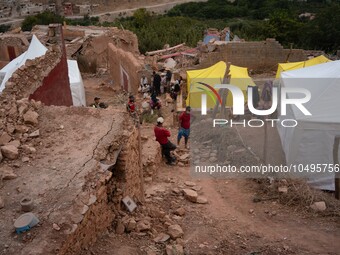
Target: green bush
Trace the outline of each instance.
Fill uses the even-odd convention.
[[[22,23],[22,25],[21,27],[23,31],[30,31],[34,25],[47,25],[53,23],[63,23],[64,19],[63,17],[54,13],[49,11],[45,11],[45,12],[32,16],[30,16],[26,17]]]

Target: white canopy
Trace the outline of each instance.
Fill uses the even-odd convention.
[[[31,41],[31,42],[27,51],[22,54],[13,60],[0,70],[0,94],[5,87],[6,83],[15,71],[19,68],[24,65],[27,59],[34,59],[41,56],[45,55],[47,49],[38,39],[34,34]],[[81,75],[76,60],[67,60],[68,68],[68,72],[71,92],[72,94],[73,106],[86,106],[85,94],[84,87]]]
[[[27,51],[22,54],[16,58],[14,59],[8,64],[0,70],[0,93],[5,88],[5,84],[15,71],[19,68],[24,65],[27,59],[34,59],[41,56],[45,55],[47,48],[39,41],[35,35],[33,35],[31,42]],[[4,78],[1,80],[2,76]]]
[[[298,126],[291,128],[278,125],[278,129],[282,144],[285,153],[287,164],[304,164],[305,166],[314,167],[310,164],[334,164],[333,153],[333,148],[335,137],[340,135],[340,61],[335,61],[300,69],[281,73],[281,81],[280,79],[281,88],[303,88],[309,90],[311,94],[311,98],[309,102],[303,104],[312,115],[306,117],[297,107],[287,105],[287,116],[279,116],[279,120],[288,119],[294,119],[298,122]],[[310,183],[315,187],[327,190],[334,190],[334,173],[330,173],[327,168],[325,173],[316,173],[306,175]]]
[[[76,106],[86,106],[85,92],[83,83],[80,71],[79,70],[78,65],[76,60],[67,60],[68,68],[68,73],[71,91],[72,95],[73,105]]]

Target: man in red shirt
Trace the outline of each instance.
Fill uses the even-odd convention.
[[[185,148],[188,148],[188,141],[190,133],[190,120],[191,116],[190,112],[191,110],[190,106],[187,106],[185,111],[179,115],[179,127],[177,143],[178,145],[179,146],[182,136],[184,136],[185,142]]]
[[[157,120],[157,124],[154,129],[154,131],[156,139],[160,144],[162,148],[162,154],[166,157],[167,161],[167,164],[171,165],[175,165],[176,158],[172,157],[170,153],[171,151],[176,149],[176,145],[170,142],[168,138],[169,137],[171,136],[170,131],[163,127],[164,119],[161,117],[160,116]]]

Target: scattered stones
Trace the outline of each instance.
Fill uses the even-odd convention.
[[[23,116],[25,124],[33,125],[37,125],[38,123],[38,117],[39,117],[38,113],[35,112],[31,110],[30,110],[26,112]]]
[[[198,195],[196,191],[189,189],[183,189],[184,197],[188,200],[194,203],[198,202],[197,201]]]
[[[147,231],[151,229],[151,223],[149,221],[145,220],[142,220],[138,222],[136,227],[136,231],[139,232]]]
[[[0,146],[3,145],[4,145],[10,142],[12,138],[11,137],[7,132],[3,132],[1,136],[0,137]]]
[[[186,210],[182,207],[180,208],[179,208],[173,213],[176,215],[180,216],[184,216],[186,212]]]
[[[2,179],[5,180],[9,180],[17,178],[17,176],[14,172],[12,168],[8,166],[2,166],[0,170],[0,176],[2,176]]]
[[[190,181],[186,181],[184,184],[187,186],[192,187],[196,186],[196,183]]]
[[[207,198],[206,198],[202,196],[198,196],[197,199],[196,203],[201,204],[207,204],[208,202]]]
[[[12,159],[17,159],[19,155],[18,148],[12,145],[4,145],[6,146],[2,146],[1,149],[2,154],[5,158]]]
[[[54,223],[53,224],[53,229],[57,231],[61,231],[59,230],[61,229],[58,224]]]
[[[123,222],[119,220],[117,223],[116,230],[115,228],[116,234],[123,234],[125,231],[125,227],[123,223],[121,223]]]
[[[326,206],[325,202],[323,201],[318,201],[320,202],[316,202],[311,205],[310,208],[314,210],[315,211],[325,211],[327,207]]]
[[[127,232],[131,232],[131,231],[135,230],[137,224],[135,220],[136,219],[131,218],[127,223],[126,226],[126,230]]]
[[[184,255],[184,253],[183,246],[182,246],[178,244],[173,244],[175,245],[167,245],[166,248],[166,255]]]
[[[172,239],[176,239],[181,237],[185,234],[184,233],[180,225],[176,224],[177,225],[170,225],[168,228],[168,233]]]
[[[29,162],[30,161],[29,157],[23,157],[22,160],[23,163]]]
[[[169,235],[164,233],[160,233],[154,240],[154,242],[159,243],[164,243],[170,239],[170,236]]]
[[[39,129],[35,131],[30,134],[29,135],[30,138],[35,138],[40,136],[40,130]]]

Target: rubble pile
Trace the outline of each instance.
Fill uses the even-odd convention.
[[[118,215],[112,226],[116,235],[129,234],[131,239],[138,238],[147,238],[150,244],[142,247],[140,249],[148,254],[157,254],[162,251],[167,255],[178,254],[184,254],[185,244],[184,240],[186,219],[187,213],[192,212],[192,203],[197,204],[207,204],[208,200],[202,195],[202,187],[191,181],[177,182],[170,177],[165,184],[148,187],[145,192],[146,197],[146,201],[132,213],[129,213],[125,210],[115,210],[115,214]]]

